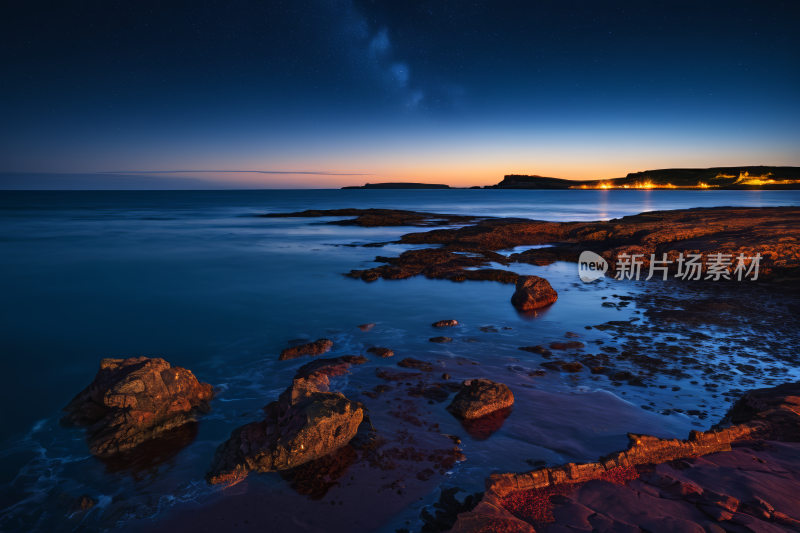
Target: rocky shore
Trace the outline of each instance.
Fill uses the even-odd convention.
[[[312,360],[299,368],[287,390],[264,408],[265,419],[239,427],[217,450],[207,474],[208,482],[236,494],[235,486],[247,482],[248,473],[278,472],[292,489],[291,493],[256,491],[233,507],[220,502],[203,506],[189,516],[180,513],[158,526],[157,531],[203,531],[221,521],[286,528],[298,513],[319,512],[308,506],[336,490],[330,515],[344,521],[353,520],[352,510],[338,508],[354,501],[369,501],[370,511],[358,513],[357,531],[378,527],[386,517],[428,494],[458,462],[470,459],[459,449],[460,437],[443,433],[422,406],[450,401],[446,408],[473,439],[486,440],[502,427],[514,408],[515,396],[505,384],[483,378],[452,381],[442,362],[405,357],[392,366],[376,366],[375,375],[384,383],[360,394],[374,406],[391,397],[392,409],[375,426],[366,404],[332,390],[332,381],[369,362],[363,355]],[[800,530],[800,383],[787,383],[744,393],[712,430],[691,432],[685,441],[630,433],[628,448],[601,457],[595,462],[543,466],[521,473],[493,473],[485,480],[485,491],[458,500],[459,487],[442,490],[438,502],[420,508],[421,531],[560,533],[571,531],[737,533],[750,531],[776,533]],[[88,420],[103,400],[107,410],[127,398],[121,405],[184,405],[175,415],[155,417],[166,428],[180,423],[214,393],[210,385],[198,383],[188,370],[172,367],[162,359],[103,360],[97,379],[68,406],[69,421]],[[586,347],[581,334],[566,332],[565,340],[523,349],[546,358],[554,352],[580,351]],[[101,427],[115,427],[115,434],[134,435],[137,445],[160,434],[149,426],[135,431],[99,423],[89,434]],[[268,494],[293,512],[266,516],[257,509]],[[541,365],[550,371],[583,372],[585,367],[577,362],[549,361]],[[86,493],[71,503],[70,512],[80,515],[97,505]],[[609,368],[601,371],[592,366],[592,377],[608,373],[618,378],[644,379]],[[431,328],[463,327],[456,319],[433,322]],[[131,448],[131,440],[113,450],[105,439],[105,456]],[[473,374],[482,372],[475,361],[457,360],[456,366],[469,363]],[[242,502],[257,514],[238,509]],[[299,501],[292,492],[309,499]]]
[[[679,255],[699,254],[706,263],[712,254],[728,254],[735,258],[744,253],[748,269],[753,256],[761,254],[758,281],[798,285],[800,279],[800,208],[795,207],[759,208],[733,208],[725,207],[650,212],[608,221],[588,222],[546,222],[523,219],[488,219],[476,221],[474,217],[463,217],[458,220],[449,215],[386,210],[374,215],[363,212],[373,210],[335,210],[263,215],[312,217],[331,216],[355,216],[359,218],[332,223],[373,226],[471,224],[457,229],[439,229],[402,235],[398,244],[439,245],[435,248],[407,251],[396,257],[377,256],[375,261],[385,265],[363,270],[353,270],[344,275],[368,281],[379,279],[402,279],[418,275],[454,281],[487,280],[516,283],[517,273],[490,267],[490,262],[507,266],[513,263],[548,264],[558,260],[576,262],[583,251],[592,251],[607,260],[612,276],[620,254],[642,254],[642,269],[646,274],[652,253],[659,261],[666,257],[669,275],[677,273]],[[505,256],[496,251],[526,245],[549,245],[544,249],[537,249]],[[727,271],[730,276],[735,266],[735,262]]]
[[[779,532],[800,530],[800,383],[790,383],[773,388],[750,391],[735,404],[726,418],[728,427],[702,432],[693,431],[687,440],[666,440],[631,433],[629,449],[600,458],[598,462],[539,469],[519,474],[493,474],[486,482],[486,494],[472,511],[460,515],[451,531],[477,533],[504,531],[534,532],[599,531],[640,532],[644,531],[707,532],[740,531]]]
[[[762,284],[689,284],[680,296],[667,284],[658,284],[643,294],[602,296],[602,307],[620,310],[634,303],[641,318],[631,316],[532,341],[494,367],[456,354],[477,336],[499,334],[499,327],[481,326],[450,318],[430,323],[430,346],[443,354],[438,359],[394,345],[385,337],[362,343],[365,355],[319,356],[342,348],[338,337],[289,341],[275,358],[289,365],[300,365],[284,392],[217,446],[205,479],[219,494],[242,495],[234,508],[226,498],[193,510],[191,517],[180,511],[157,528],[172,533],[232,525],[285,531],[298,526],[296,517],[315,515],[302,528],[325,530],[327,522],[348,523],[353,531],[372,531],[406,508],[418,509],[423,531],[491,532],[644,531],[762,532],[800,531],[800,392],[799,383],[787,383],[786,368],[798,364],[797,302],[780,291],[796,272],[800,208],[740,209],[724,208],[643,214],[609,222],[566,224],[508,219],[473,220],[465,227],[407,234],[399,241],[440,247],[406,252],[395,258],[377,258],[387,265],[349,274],[365,280],[423,275],[454,280],[491,279],[518,284],[510,303],[523,311],[551,305],[560,297],[544,278],[484,267],[492,263],[545,265],[557,260],[576,260],[577,251],[589,249],[605,257],[644,249],[666,254],[689,250],[762,253]],[[691,408],[648,401],[641,409],[698,420],[720,420],[710,431],[692,431],[685,440],[629,433],[629,447],[585,464],[525,460],[535,470],[490,474],[482,491],[457,500],[460,489],[442,484],[461,461],[470,460],[470,448],[459,448],[464,437],[472,445],[499,435],[507,419],[520,430],[520,409],[529,416],[536,380],[561,377],[575,385],[601,381],[644,391],[681,390],[667,379],[706,389]],[[195,413],[207,411],[214,389],[161,359],[104,360],[95,380],[68,405],[64,423],[86,426],[91,453],[111,457],[195,419]],[[362,226],[401,223],[440,225],[436,214],[381,213],[345,210]],[[531,437],[547,440],[547,428],[537,428],[518,439],[547,449],[559,448]],[[505,256],[496,251],[524,244],[551,244],[549,248]],[[95,505],[88,494],[72,502],[73,513],[84,513]],[[755,343],[769,347],[769,356],[745,360]],[[336,387],[357,371],[360,385],[338,392]],[[369,338],[384,326],[367,323],[354,327]],[[256,473],[272,475],[280,485],[260,486]],[[263,513],[263,501],[290,512]],[[421,504],[438,486],[442,489],[437,502]],[[739,398],[724,417],[721,402]],[[285,216],[327,216],[331,212],[315,211]],[[566,397],[551,395],[541,404],[551,406]],[[771,388],[753,389],[755,375]],[[323,517],[312,502],[329,503]],[[587,460],[587,454],[565,454],[573,460]],[[360,505],[356,519],[350,506]]]

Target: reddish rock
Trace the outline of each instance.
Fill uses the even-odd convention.
[[[405,358],[396,364],[402,367],[416,369],[426,371],[432,371],[433,369],[430,363],[412,358]]]
[[[460,514],[454,526],[450,531],[456,533],[536,533],[536,530],[528,523],[518,519],[503,509],[485,502],[480,502],[473,512]]]
[[[357,326],[362,332],[366,332],[369,331],[375,327],[377,325],[374,323],[366,323],[368,324],[364,324]]]
[[[437,337],[429,338],[429,342],[442,343],[452,342],[453,340],[452,338],[441,336]]]
[[[770,388],[752,390],[746,393],[734,405],[729,413],[730,421],[736,424],[765,422],[771,427],[771,437],[786,441],[800,442],[800,382],[785,384]]]
[[[379,347],[372,347],[366,350],[368,353],[373,354],[380,357],[390,357],[394,355],[393,351],[391,349]]]
[[[519,276],[516,287],[516,291],[513,295],[511,301],[514,306],[522,310],[531,310],[540,308],[549,305],[556,301],[558,297],[557,293],[550,285],[546,279],[535,276]]]
[[[517,348],[522,351],[530,352],[531,353],[536,353],[548,357],[552,355],[552,352],[548,349],[541,345],[535,345],[537,346],[521,347]]]
[[[85,494],[75,499],[73,503],[70,508],[70,513],[73,513],[89,509],[95,506],[99,501],[94,499],[89,496],[90,495]]]
[[[553,342],[550,344],[550,348],[556,350],[563,350],[580,349],[585,347],[584,343],[577,341],[568,341],[564,342]]]
[[[452,319],[450,320],[441,320],[436,322],[432,324],[432,327],[438,327],[455,326],[459,324],[456,320]]]
[[[547,369],[554,370],[574,373],[577,372],[581,372],[583,368],[582,364],[576,361],[572,362],[558,361],[552,362],[544,362],[539,365]]]
[[[208,402],[214,395],[213,388],[210,384],[200,383],[188,369],[173,367],[161,358],[138,357],[127,359],[103,359],[93,382],[73,399],[63,410],[69,413],[62,418],[63,425],[87,426],[87,437],[91,454],[104,455],[127,450],[172,428],[193,420],[196,410],[205,411],[209,409]]]
[[[539,266],[547,266],[557,261],[558,257],[554,254],[544,251],[534,249],[518,254],[513,254],[509,256],[509,260],[524,263],[533,264]]]
[[[311,343],[303,344],[282,350],[279,359],[282,361],[307,356],[319,356],[329,351],[333,345],[333,342],[328,339],[323,338]]]
[[[323,457],[347,444],[356,434],[363,417],[363,404],[347,399],[342,393],[329,392],[329,376],[344,373],[350,365],[365,362],[366,358],[355,356],[346,356],[338,358],[318,360],[303,366],[298,371],[291,385],[274,401],[263,408],[266,415],[265,420],[248,424],[233,431],[230,439],[219,446],[207,475],[209,483],[234,483],[246,476],[249,471],[266,472],[290,469]]]
[[[464,381],[459,392],[446,409],[452,413],[464,419],[476,419],[498,410],[511,407],[514,402],[513,392],[505,385],[485,379],[474,379]]]

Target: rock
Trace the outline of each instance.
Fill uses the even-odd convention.
[[[580,349],[585,347],[584,343],[577,341],[569,341],[565,342],[553,342],[550,344],[550,348],[556,350],[561,350]]]
[[[391,349],[379,347],[372,347],[366,350],[367,352],[375,355],[381,357],[390,357],[394,355],[393,351]]]
[[[103,359],[93,382],[73,399],[62,411],[69,413],[62,418],[62,425],[87,426],[87,438],[91,454],[105,455],[127,450],[172,428],[193,420],[195,411],[209,411],[208,401],[214,396],[213,387],[209,384],[199,382],[190,370],[172,366],[163,359],[139,357],[127,359]]]
[[[571,373],[578,372],[582,371],[583,367],[582,363],[576,362],[555,361],[553,362],[549,362],[541,363],[540,366],[552,370],[558,370]]]
[[[230,439],[219,446],[206,477],[210,483],[234,483],[246,476],[249,471],[266,472],[290,469],[323,457],[350,442],[357,433],[363,418],[363,404],[347,399],[341,393],[329,392],[329,376],[343,374],[351,364],[359,364],[365,361],[364,357],[346,356],[338,358],[318,360],[301,367],[298,371],[291,385],[274,401],[263,408],[266,415],[265,420],[248,424],[233,431]]]
[[[442,374],[441,378],[446,380],[450,379],[451,376],[449,374],[445,373],[443,374]]]
[[[540,345],[535,345],[537,346],[519,347],[518,350],[525,351],[532,353],[536,353],[547,357],[552,355],[552,352],[546,348]]]
[[[624,370],[615,373],[611,375],[612,380],[620,381],[633,379],[633,375],[630,371]]]
[[[455,435],[445,434],[440,434],[444,437],[451,439],[453,443],[457,445],[461,443],[461,438]]]
[[[433,369],[431,364],[429,363],[412,358],[405,358],[396,364],[402,367],[411,368],[426,371],[432,371]]]
[[[364,324],[357,326],[362,332],[366,332],[369,331],[375,327],[377,325],[374,323],[366,323],[368,324]]]
[[[429,338],[429,342],[442,343],[452,342],[453,340],[452,338],[441,336],[437,337]]]
[[[375,446],[379,439],[376,428],[372,424],[368,415],[364,412],[362,421],[359,425],[356,435],[347,444],[356,450],[363,450],[371,448]]]
[[[423,531],[449,531],[455,524],[459,514],[471,512],[480,502],[484,493],[476,493],[472,495],[467,495],[462,503],[455,498],[455,494],[464,490],[458,487],[454,487],[442,490],[438,501],[432,505],[435,514],[430,513],[427,507],[423,508],[420,515],[424,523]]]
[[[519,276],[516,287],[516,291],[513,295],[511,301],[512,305],[522,310],[531,310],[540,308],[553,303],[557,300],[558,296],[556,292],[550,285],[546,279],[535,276]]]
[[[69,512],[73,513],[89,509],[95,506],[99,501],[94,499],[89,496],[89,495],[85,494],[77,498],[72,504]]]
[[[528,523],[516,518],[508,512],[500,511],[496,507],[486,504],[487,512],[483,512],[480,503],[473,512],[467,513],[463,513],[458,516],[455,524],[450,531],[453,533],[495,533],[499,532],[508,533],[536,533],[536,529]]]
[[[465,419],[472,419],[479,418],[501,409],[511,407],[514,401],[513,392],[505,385],[485,379],[474,379],[463,382],[461,389],[447,408],[451,413]]]
[[[533,249],[522,253],[509,255],[509,260],[516,261],[516,262],[533,264],[539,266],[546,266],[557,261],[557,255],[539,250]]]
[[[319,356],[329,351],[333,347],[333,342],[328,339],[323,338],[311,343],[303,344],[282,350],[279,360],[283,361],[306,356]]]
[[[772,434],[782,440],[800,442],[800,382],[793,382],[770,388],[752,390],[748,392],[734,404],[729,413],[730,421],[735,424],[739,424],[751,422],[761,422],[769,424]]]
[[[441,320],[436,322],[432,324],[432,327],[440,327],[451,326],[455,326],[459,324],[456,320],[452,319],[450,320]]]

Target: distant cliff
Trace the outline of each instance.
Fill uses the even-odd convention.
[[[749,166],[739,167],[718,167],[703,169],[667,169],[651,170],[629,174],[624,178],[613,180],[616,184],[628,184],[638,182],[650,181],[659,185],[670,184],[679,187],[695,187],[702,184],[724,189],[771,188],[775,186],[800,185],[800,167]]]
[[[380,183],[372,184],[368,183],[363,186],[350,186],[342,187],[342,189],[450,189],[449,185],[439,184],[413,183]]]
[[[567,189],[571,186],[582,183],[563,179],[533,175],[505,175],[503,180],[498,184],[491,186],[487,186],[484,188],[507,189]]]
[[[703,169],[661,169],[630,173],[626,177],[603,180],[570,180],[534,175],[506,175],[502,181],[495,185],[483,187],[491,189],[558,189],[581,188],[682,188],[737,189],[800,189],[800,167],[742,166],[740,167],[718,167]]]

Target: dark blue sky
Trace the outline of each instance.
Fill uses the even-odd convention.
[[[23,173],[76,174],[122,172],[129,178],[139,171],[196,170],[256,170],[320,174],[180,173],[167,178],[191,176],[212,184],[309,187],[398,180],[440,182],[461,185],[496,183],[506,173],[532,173],[569,178],[608,178],[646,169],[680,166],[800,165],[800,5],[796,2],[638,2],[330,1],[194,2],[7,2],[0,17],[1,93],[0,172]],[[141,183],[150,183],[161,174],[146,174]],[[60,182],[69,185],[74,179],[63,175]]]

